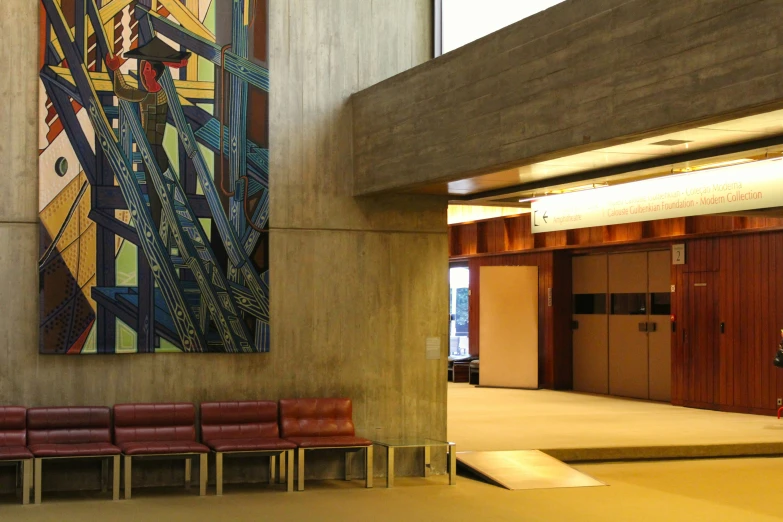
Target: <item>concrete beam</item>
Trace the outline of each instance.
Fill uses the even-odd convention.
[[[466,178],[780,108],[783,104],[783,25],[783,3],[778,0],[680,0],[570,0],[355,94],[353,98],[355,195],[405,191],[422,185]]]

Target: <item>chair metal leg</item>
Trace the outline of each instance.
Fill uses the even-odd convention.
[[[223,452],[215,452],[216,478],[216,496],[223,496]]]
[[[449,485],[456,485],[456,470],[457,466],[456,459],[456,445],[453,444],[449,446],[449,481]]]
[[[282,484],[286,482],[286,457],[289,453],[287,451],[283,451],[278,455],[279,462],[278,483]]]
[[[387,488],[393,487],[394,483],[395,474],[394,465],[394,448],[390,446],[387,446],[387,477],[386,484]]]
[[[192,460],[190,456],[185,459],[185,488],[188,489],[190,488],[192,480]]]
[[[42,458],[34,458],[34,490],[35,504],[41,504],[42,492],[41,486],[42,478]]]
[[[101,458],[101,492],[105,494],[107,490],[108,474],[108,458]]]
[[[31,459],[27,459],[22,461],[22,501],[23,505],[28,505],[30,498],[30,491],[32,475],[32,465],[33,463]]]
[[[119,500],[120,496],[120,455],[116,455],[112,457],[112,469],[113,475],[112,486],[113,500]]]
[[[276,456],[272,453],[269,458],[269,484],[275,484],[277,480],[277,475],[276,477],[277,469]]]
[[[349,482],[352,478],[352,475],[351,470],[352,472],[353,450],[347,450],[344,455],[345,459],[345,480]]]
[[[373,488],[373,474],[374,470],[373,451],[373,446],[371,445],[366,447],[365,452],[365,458],[366,488]]]
[[[124,474],[124,498],[127,500],[131,499],[132,491],[132,456],[126,455],[123,460]]]
[[[298,476],[297,477],[297,491],[304,491],[305,457],[305,450],[302,448],[298,448],[297,453]]]
[[[286,472],[287,490],[289,492],[293,492],[294,488],[294,449],[286,450],[286,454],[287,472]]]
[[[200,456],[199,469],[200,481],[200,485],[199,496],[206,496],[206,492],[208,476],[208,454],[203,452]]]

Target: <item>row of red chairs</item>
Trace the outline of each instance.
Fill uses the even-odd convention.
[[[351,400],[343,398],[323,399],[285,399],[278,401],[253,401],[207,402],[200,405],[201,442],[197,441],[195,406],[189,403],[120,404],[113,407],[51,407],[28,408],[13,406],[0,407],[0,463],[18,464],[22,472],[22,497],[24,505],[29,503],[30,485],[33,480],[35,503],[41,503],[42,462],[47,459],[102,458],[105,476],[110,460],[113,465],[113,498],[118,501],[120,486],[120,459],[122,455],[124,474],[124,498],[131,499],[132,459],[146,457],[185,458],[185,485],[191,484],[191,459],[199,456],[200,495],[206,495],[209,452],[214,454],[216,470],[216,495],[223,495],[223,455],[261,455],[270,457],[270,482],[276,482],[276,459],[279,458],[279,482],[286,481],[288,491],[293,491],[295,451],[297,465],[297,490],[304,490],[305,450],[336,449],[346,450],[346,478],[350,478],[350,455],[364,449],[366,487],[372,487],[372,441],[355,436]]]

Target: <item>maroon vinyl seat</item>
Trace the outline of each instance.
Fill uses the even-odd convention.
[[[243,452],[266,451],[283,451],[296,449],[297,445],[279,437],[277,438],[260,438],[238,439],[217,439],[208,442],[209,447],[217,452]]]
[[[284,399],[280,401],[280,422],[281,436],[297,445],[298,475],[297,489],[301,491],[304,487],[304,450],[340,449],[357,451],[363,449],[365,453],[365,477],[366,487],[372,487],[373,453],[371,440],[356,437],[352,416],[352,400],[347,398],[307,398],[303,399]],[[350,478],[350,453],[346,453],[346,481]]]
[[[31,460],[33,456],[26,446],[27,442],[26,421],[26,408],[18,406],[0,406],[0,464],[10,464],[22,467],[22,504],[28,504],[32,473]]]
[[[216,454],[216,487],[218,496],[222,494],[222,461],[224,453],[261,453],[270,455],[270,483],[275,482],[275,458],[280,457],[280,481],[286,475],[289,492],[293,489],[293,451],[296,445],[279,437],[278,418],[278,405],[276,401],[232,401],[230,402],[207,402],[201,404],[201,431],[202,439]],[[289,467],[287,474],[285,468],[286,459]]]
[[[192,441],[174,441],[170,442],[160,441],[152,441],[150,442],[130,442],[122,444],[122,450],[125,455],[160,455],[171,454],[192,453],[196,454],[203,453],[207,453],[208,449],[203,444]]]
[[[42,460],[56,458],[112,458],[114,466],[113,495],[116,501],[119,497],[119,459],[120,449],[112,444],[110,409],[106,407],[43,407],[27,409],[27,439],[28,448],[35,458],[35,503],[41,503]]]
[[[115,442],[124,455],[125,499],[131,499],[132,457],[160,456],[182,457],[186,458],[185,475],[186,486],[189,486],[191,478],[191,458],[196,455],[200,456],[199,470],[200,478],[200,495],[206,495],[207,461],[208,447],[196,441],[195,408],[191,403],[144,403],[114,405],[114,424]]]
[[[0,446],[0,461],[15,461],[29,459],[33,459],[33,454],[24,446]]]
[[[119,455],[120,451],[117,447],[110,443],[103,443],[97,442],[95,443],[67,444],[39,444],[31,445],[30,449],[35,456],[44,458],[63,457],[96,456],[108,456]]]
[[[372,442],[363,438],[347,436],[334,436],[330,437],[290,437],[287,439],[299,447],[307,449],[314,448],[325,448],[354,447],[370,446]]]

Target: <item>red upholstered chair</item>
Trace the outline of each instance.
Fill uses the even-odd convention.
[[[346,480],[350,480],[350,457],[355,451],[365,450],[365,479],[367,488],[372,488],[373,468],[373,460],[372,441],[362,438],[356,437],[352,416],[352,399],[342,398],[310,398],[308,399],[284,399],[280,401],[280,418],[281,436],[297,445],[298,480],[297,489],[301,492],[304,488],[304,474],[305,450],[338,449],[346,450]]]
[[[113,461],[113,500],[119,500],[119,448],[112,444],[110,411],[109,407],[41,407],[27,409],[27,440],[28,448],[33,455],[35,464],[34,479],[34,492],[36,505],[41,502],[42,461],[50,459],[79,458],[102,458],[103,471],[102,480],[104,490],[109,459]]]
[[[22,501],[24,505],[29,503],[33,456],[27,448],[26,419],[26,408],[17,406],[0,406],[0,464],[12,464],[17,467],[17,474],[20,467],[22,472]]]
[[[132,457],[185,457],[185,486],[189,487],[191,480],[192,458],[199,454],[200,495],[205,495],[208,469],[207,464],[208,447],[196,442],[195,411],[193,404],[187,403],[158,403],[154,404],[122,404],[114,406],[114,420],[115,442],[123,453],[125,481],[125,498],[130,500],[132,488]]]
[[[215,452],[216,474],[216,494],[222,496],[223,482],[223,454],[243,455],[254,454],[270,455],[270,483],[275,483],[276,457],[280,458],[280,481],[286,475],[288,491],[293,491],[293,469],[295,444],[279,438],[278,421],[278,405],[276,401],[236,401],[232,402],[209,402],[201,404],[201,437],[203,442]],[[288,472],[284,471],[287,459]]]

